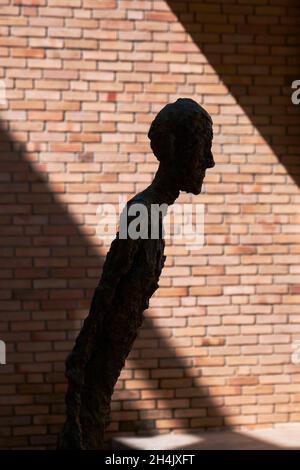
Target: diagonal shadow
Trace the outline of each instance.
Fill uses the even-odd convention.
[[[16,141],[5,128],[5,121],[0,128],[1,191],[0,196],[1,256],[1,337],[7,344],[7,365],[1,367],[0,379],[4,394],[0,396],[2,427],[1,447],[26,447],[30,434],[29,442],[32,447],[54,444],[63,419],[65,382],[64,373],[64,360],[74,344],[74,339],[87,312],[95,283],[100,274],[103,260],[98,251],[82,234],[79,226],[68,212],[66,205],[58,201],[47,182],[46,166],[30,161],[24,145]],[[10,434],[9,426],[15,426],[14,435]],[[37,154],[32,153],[30,158],[37,161]],[[61,190],[58,184],[53,191]]]
[[[0,203],[1,247],[1,337],[7,344],[7,364],[0,370],[0,381],[3,392],[0,396],[0,419],[1,425],[0,448],[37,448],[54,447],[64,419],[64,396],[66,385],[64,374],[64,360],[72,347],[83,318],[87,315],[94,288],[99,278],[104,260],[99,251],[83,233],[79,220],[75,221],[68,211],[66,204],[62,203],[54,193],[64,190],[61,186],[50,186],[47,180],[47,172],[52,168],[38,163],[37,154],[28,154],[24,145],[16,141],[7,128],[7,124],[4,120],[0,127],[0,155],[1,181]],[[190,396],[200,399],[199,418],[208,417],[207,425],[223,426],[224,421],[220,407],[207,395],[207,389],[195,384],[190,367],[191,363],[175,355],[174,351],[146,313],[146,319],[137,341],[148,342],[147,359],[141,357],[139,348],[133,350],[127,363],[128,368],[139,372],[140,379],[162,388],[154,391],[161,408],[155,413],[152,409],[152,419],[142,407],[143,402],[135,393],[132,400],[124,399],[118,385],[114,399],[111,432],[115,433],[120,405],[115,400],[121,400],[122,411],[134,411],[134,424],[121,418],[120,431],[155,432],[154,421],[162,410],[171,417],[175,399],[184,396],[187,389],[176,387],[176,380],[163,384],[164,376],[159,379],[151,377],[160,368],[174,368],[185,381],[184,387],[188,387]],[[183,418],[186,426],[190,418]],[[124,383],[121,378],[120,383],[124,390]],[[193,418],[197,418],[197,406]],[[157,345],[160,352],[157,356]]]
[[[144,322],[136,342],[143,350],[135,349],[129,359],[127,369],[135,374],[138,366],[138,374],[137,378],[145,383],[141,402],[136,400],[137,391],[133,391],[131,399],[127,396],[126,387],[115,391],[114,398],[120,398],[124,392],[127,398],[122,404],[122,410],[131,412],[129,420],[124,419],[120,424],[120,433],[128,432],[137,435],[155,435],[158,431],[155,425],[155,420],[167,421],[176,418],[177,428],[186,429],[230,428],[225,419],[222,412],[223,398],[219,397],[214,398],[209,396],[209,386],[199,385],[200,378],[199,376],[200,368],[194,364],[194,359],[191,355],[186,357],[177,356],[168,328],[156,328],[154,319],[146,311]],[[189,398],[193,403],[193,408],[189,408]],[[202,355],[207,359],[205,350]],[[137,413],[138,409],[140,416],[139,420]]]
[[[243,110],[264,140],[269,146],[299,187],[300,183],[300,153],[299,138],[300,106],[293,105],[291,98],[292,93],[291,86],[293,81],[300,78],[300,11],[299,2],[295,0],[278,0],[275,5],[266,5],[255,0],[233,0],[228,4],[221,0],[204,0],[200,2],[196,0],[165,0],[200,51],[206,58],[203,62],[214,69],[211,73],[212,80],[210,84],[206,73],[204,82],[200,76],[195,76],[196,92],[204,95],[204,104],[220,107],[221,119],[223,114],[230,115],[229,103],[224,94],[224,90],[217,91],[216,74]],[[250,136],[244,136],[241,153],[249,153],[248,160],[251,164],[253,156],[256,164],[260,162],[256,155],[260,153],[259,145],[254,146]],[[172,52],[182,51],[182,43],[172,42],[169,47]],[[231,126],[237,128],[238,124],[233,120]],[[180,63],[181,71],[185,71],[185,65]],[[194,61],[190,57],[187,67]],[[198,63],[200,56],[196,53],[196,57]]]

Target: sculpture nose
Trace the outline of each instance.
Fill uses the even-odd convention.
[[[213,168],[215,165],[214,159],[211,150],[208,155],[207,162],[207,168]]]

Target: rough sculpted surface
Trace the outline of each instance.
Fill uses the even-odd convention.
[[[180,99],[162,108],[154,120],[148,134],[153,152],[159,161],[159,168],[151,185],[128,202],[123,212],[128,213],[129,208],[136,204],[142,205],[147,211],[147,237],[131,238],[129,231],[127,238],[121,238],[118,232],[106,257],[101,278],[95,290],[89,313],[78,336],[74,347],[66,362],[66,374],[68,381],[66,400],[67,418],[57,446],[61,449],[103,449],[105,428],[109,423],[111,398],[117,381],[143,320],[143,311],[149,307],[149,300],[157,288],[160,275],[165,261],[163,231],[162,226],[164,213],[160,214],[158,236],[151,236],[151,208],[160,204],[171,205],[179,195],[180,190],[196,194],[200,193],[206,169],[215,166],[211,151],[212,137],[212,120],[204,109],[191,99]],[[127,229],[135,217],[129,215],[127,221]]]

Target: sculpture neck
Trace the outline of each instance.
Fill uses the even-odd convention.
[[[180,192],[176,184],[172,184],[170,177],[170,172],[167,173],[164,169],[161,164],[160,164],[156,174],[153,181],[150,186],[145,189],[145,193],[149,194],[155,203],[161,204],[165,203],[169,205],[172,205],[178,197]]]

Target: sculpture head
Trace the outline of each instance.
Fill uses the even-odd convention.
[[[205,174],[206,168],[212,168],[215,164],[211,150],[213,134],[211,117],[201,106],[192,99],[184,98],[165,106],[157,115],[151,124],[148,136],[151,142],[152,151],[159,161],[165,172],[170,175],[170,180],[173,186],[182,191],[198,194],[201,192],[202,185]]]

